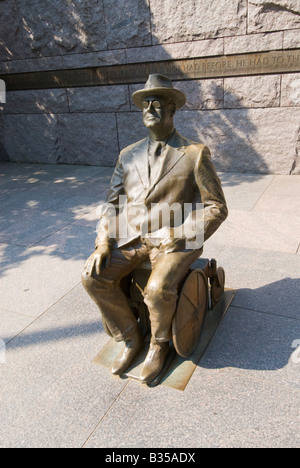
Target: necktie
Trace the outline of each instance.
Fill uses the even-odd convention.
[[[160,156],[160,155],[162,151],[162,143],[160,142],[156,142],[153,149],[153,153],[154,157],[156,157]]]
[[[162,142],[155,142],[150,145],[149,152],[149,179],[151,183],[153,183],[157,177],[161,168],[162,160],[160,157],[163,152],[164,148],[164,146]]]

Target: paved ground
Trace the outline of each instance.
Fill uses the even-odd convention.
[[[99,320],[98,311],[81,286],[80,277],[85,259],[93,249],[97,201],[104,199],[111,173],[111,168],[67,166],[54,166],[0,163],[0,338],[6,343],[0,350],[0,447],[146,447],[155,448],[230,447],[300,447],[299,426],[300,348],[295,348],[300,341],[300,177],[220,173],[230,210],[229,218],[206,246],[203,256],[214,257],[227,273],[227,286],[238,290],[234,300],[184,392],[163,386],[151,389],[131,380],[123,380],[111,376],[108,370],[91,362],[108,340]]]

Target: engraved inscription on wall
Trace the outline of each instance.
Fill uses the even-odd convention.
[[[234,76],[242,76],[279,73],[300,72],[300,49],[244,54],[180,60],[173,60],[158,62],[152,62],[80,69],[72,70],[63,70],[5,75],[0,78],[4,79],[8,90],[18,90],[52,88],[67,87],[92,86],[114,84],[144,83],[150,73],[160,73],[168,76],[174,80],[180,80],[214,78]]]
[[[271,52],[256,54],[247,54],[236,56],[229,56],[214,60],[215,59],[206,59],[205,61],[197,60],[194,61],[194,68],[195,78],[199,75],[204,76],[214,74],[215,77],[217,74],[224,75],[246,75],[268,73],[276,73],[300,70],[300,52],[284,51],[281,53],[275,52]]]
[[[253,54],[248,54],[207,58],[179,60],[163,62],[137,64],[109,67],[105,70],[99,69],[102,73],[102,79],[108,83],[140,82],[151,73],[161,73],[166,75],[173,79],[193,79],[262,74],[279,73],[300,71],[300,50],[293,51],[269,52]]]

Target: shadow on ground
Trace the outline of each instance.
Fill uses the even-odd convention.
[[[300,311],[297,299],[300,293],[300,279],[293,279],[288,277],[255,289],[245,288],[237,291],[238,304],[231,307],[221,323],[215,337],[199,365],[202,367],[215,369],[229,367],[244,369],[265,370],[275,370],[283,368],[288,364],[291,355],[295,350],[292,345],[300,336],[300,324],[297,318]]]

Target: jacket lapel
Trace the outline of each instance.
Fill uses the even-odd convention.
[[[139,145],[136,146],[132,152],[132,158],[135,164],[138,173],[142,183],[144,187],[144,189],[148,189],[149,185],[148,159],[148,138],[147,138],[143,140],[142,140]]]
[[[180,135],[176,131],[173,136],[167,144],[167,149],[162,166],[161,170],[156,178],[153,182],[149,188],[149,179],[148,156],[148,138],[143,140],[133,149],[132,154],[132,160],[133,160],[141,181],[145,190],[147,190],[147,195],[153,190],[160,180],[164,178],[184,155],[185,153],[185,148],[184,141]]]
[[[160,180],[164,178],[184,155],[185,153],[184,143],[180,135],[176,132],[167,145],[167,151],[165,155],[161,170],[156,179],[152,183],[148,193],[157,185]]]

